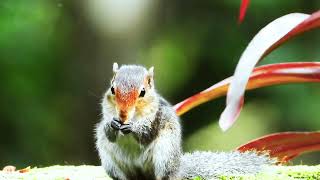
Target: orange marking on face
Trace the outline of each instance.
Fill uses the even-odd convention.
[[[135,105],[139,95],[138,90],[134,89],[128,92],[122,92],[118,89],[116,89],[115,92],[115,98],[117,106],[119,109],[119,117],[121,122],[124,123],[128,120],[128,113]]]
[[[125,123],[128,117],[128,112],[126,111],[120,110],[120,112],[119,117],[122,122]]]

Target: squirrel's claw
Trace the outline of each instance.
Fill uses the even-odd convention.
[[[115,130],[122,130],[120,131],[124,134],[127,134],[131,132],[132,131],[131,129],[131,125],[129,124],[122,124],[117,118],[113,118],[113,120],[111,122],[111,127]]]
[[[120,129],[123,134],[127,134],[131,132],[132,132],[131,125],[129,124],[123,124],[120,128]]]
[[[112,129],[109,127],[111,126],[106,125],[104,126],[104,130],[105,136],[110,140],[108,141],[115,142],[117,134],[116,135],[116,131],[111,132],[109,131],[115,128],[112,127]],[[108,126],[108,128],[106,127]]]
[[[120,121],[115,118],[113,118],[113,120],[111,122],[111,127],[116,130],[120,130],[121,125]]]

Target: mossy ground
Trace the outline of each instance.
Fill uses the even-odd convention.
[[[299,165],[301,166],[276,166],[268,168],[267,170],[262,173],[258,174],[254,176],[253,175],[243,176],[221,176],[220,179],[223,180],[297,180],[295,179],[304,180],[320,180],[320,165],[314,166],[305,166]]]
[[[106,174],[104,170],[101,166],[89,166],[85,165],[79,166],[63,166],[55,165],[57,166],[53,166],[42,168],[33,168],[29,170],[30,171],[24,173],[14,172],[13,173],[3,172],[0,171],[0,180],[112,180]]]
[[[87,165],[79,166],[61,166],[58,165],[49,167],[41,168],[31,168],[28,172],[22,173],[16,172],[12,173],[8,173],[0,171],[0,179],[7,180],[88,180],[109,180],[111,179],[107,176],[102,167],[98,166],[85,166]],[[222,176],[218,179],[225,180],[296,180],[294,179],[316,180],[320,179],[320,165],[315,166],[277,166],[271,167],[267,169],[262,173],[256,175],[238,176]],[[201,180],[201,178],[194,178],[197,180]]]

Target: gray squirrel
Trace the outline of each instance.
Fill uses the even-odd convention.
[[[274,160],[263,154],[258,155],[254,152],[249,152],[241,153],[237,151],[227,152],[203,152],[183,153],[181,143],[181,129],[180,120],[172,106],[162,97],[157,93],[154,86],[153,71],[153,66],[149,69],[136,65],[124,65],[119,68],[117,63],[113,63],[113,69],[114,75],[111,81],[111,86],[104,95],[102,102],[102,108],[103,116],[101,121],[97,124],[96,131],[96,145],[101,161],[103,167],[109,176],[115,179],[123,180],[144,179],[168,180],[177,179],[192,179],[198,177],[205,179],[215,179],[222,175],[231,175],[254,174],[260,172],[265,168],[276,163]]]

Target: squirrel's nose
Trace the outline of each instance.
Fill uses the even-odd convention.
[[[122,109],[119,114],[119,119],[122,124],[123,124],[127,121],[128,117],[127,119],[128,116],[128,113],[126,111],[122,111]]]

